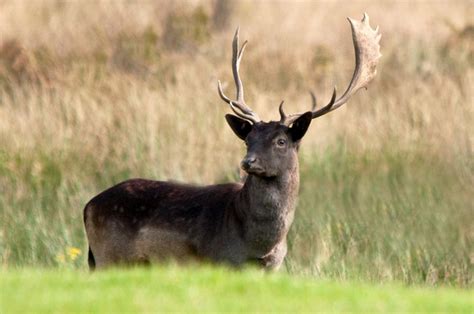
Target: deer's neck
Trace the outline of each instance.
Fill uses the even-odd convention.
[[[294,211],[297,199],[299,184],[299,177],[298,164],[296,163],[294,167],[281,176],[269,179],[251,175],[248,176],[241,191],[236,205],[244,226],[244,238],[257,255],[263,254],[285,239],[289,228],[293,220]]]

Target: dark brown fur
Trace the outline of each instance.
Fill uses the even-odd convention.
[[[311,118],[310,114],[301,119],[306,123],[298,127],[289,128],[276,122],[252,124],[234,116],[227,116],[228,122],[239,137],[246,139],[248,150],[242,166],[249,173],[244,184],[236,183],[199,187],[177,183],[135,179],[123,182],[97,195],[85,206],[84,219],[90,246],[90,268],[120,263],[129,264],[168,260],[186,261],[195,259],[222,262],[238,265],[251,261],[256,261],[266,268],[279,268],[286,254],[286,236],[292,222],[298,190],[299,181],[297,151],[300,139],[309,125]],[[247,164],[249,157],[253,163]]]

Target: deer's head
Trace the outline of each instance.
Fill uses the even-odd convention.
[[[379,43],[381,36],[378,31],[378,27],[374,30],[370,27],[368,15],[364,14],[363,20],[357,21],[349,18],[352,32],[355,55],[355,69],[350,84],[341,97],[337,98],[335,87],[329,104],[317,110],[316,98],[312,92],[312,109],[304,113],[299,113],[288,115],[283,111],[283,102],[279,105],[280,121],[263,122],[253,110],[247,106],[244,100],[243,86],[239,73],[239,64],[248,41],[246,41],[239,50],[239,29],[237,29],[233,41],[232,69],[237,92],[236,100],[231,100],[223,92],[220,80],[218,84],[218,91],[220,96],[230,107],[236,115],[226,115],[226,120],[236,135],[247,144],[247,153],[241,164],[243,170],[250,174],[265,177],[275,177],[293,168],[297,162],[297,153],[300,141],[305,134],[312,120],[336,109],[345,104],[354,93],[368,84],[374,78],[378,61],[381,55]]]

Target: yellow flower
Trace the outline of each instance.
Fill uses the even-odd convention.
[[[68,255],[70,260],[72,261],[76,260],[79,255],[81,254],[81,250],[79,248],[73,247],[68,247],[67,252]]]

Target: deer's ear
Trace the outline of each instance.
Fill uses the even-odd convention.
[[[290,135],[293,141],[296,142],[300,140],[305,134],[312,120],[312,114],[311,112],[307,112],[302,115],[295,121],[293,123],[289,130]]]
[[[240,139],[245,140],[247,136],[250,132],[252,128],[252,126],[249,122],[238,117],[230,114],[227,114],[225,117],[229,125],[233,131]]]

